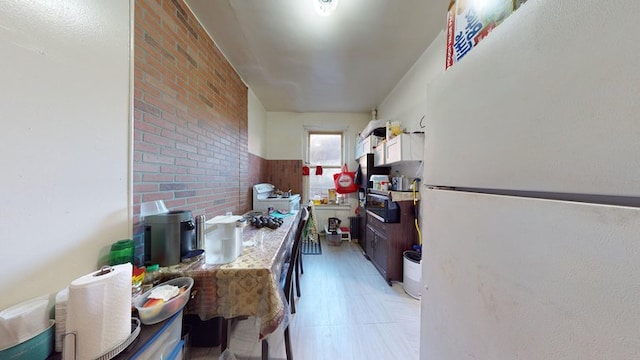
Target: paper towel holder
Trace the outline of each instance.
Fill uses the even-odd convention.
[[[101,267],[100,270],[93,275],[94,276],[96,277],[106,275],[114,271],[113,267],[112,267],[108,265],[105,265]]]
[[[132,328],[131,333],[124,341],[108,351],[96,360],[107,360],[111,359],[119,354],[123,351],[136,340],[141,330],[141,323],[138,318],[132,317],[131,320],[132,321],[131,326]],[[68,336],[73,336],[74,359],[77,359],[77,342],[76,340],[77,336],[77,332],[70,332],[62,335],[63,344],[65,344],[65,338]],[[63,346],[62,358],[66,360],[65,353],[65,346]],[[95,276],[100,276],[96,274]]]
[[[75,332],[71,332],[62,334],[62,345],[63,343],[62,350],[62,359],[66,359],[71,357],[67,356],[66,357],[67,350],[68,352],[67,342],[66,340],[67,336],[73,336],[73,355],[74,360],[76,358],[77,350],[77,343],[76,339],[78,334],[74,331]]]

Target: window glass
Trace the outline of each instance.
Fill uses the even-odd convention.
[[[315,176],[313,170],[310,175],[309,199],[313,200],[315,195],[320,195],[320,197],[328,197],[328,189],[335,188],[333,175],[338,173],[342,170],[339,168],[323,168],[323,176]]]
[[[311,164],[325,166],[341,166],[342,160],[342,134],[323,134],[311,133],[309,136],[309,145],[310,147],[309,152]]]
[[[328,198],[328,189],[335,188],[334,184],[333,175],[340,172],[344,162],[342,157],[343,151],[342,133],[309,133],[309,147],[308,151],[311,168],[309,179],[309,189],[308,198],[312,200],[316,194],[323,198]],[[322,166],[323,170],[322,175],[315,175],[316,171],[316,166]]]

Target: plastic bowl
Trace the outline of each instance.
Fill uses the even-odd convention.
[[[142,294],[134,300],[134,305],[138,312],[140,320],[143,324],[148,325],[156,324],[169,318],[182,309],[186,304],[190,297],[190,292],[194,282],[193,278],[187,277],[180,277],[162,283]],[[157,287],[163,285],[171,285],[179,287],[185,287],[186,291],[164,303],[148,307],[143,307],[152,291]]]

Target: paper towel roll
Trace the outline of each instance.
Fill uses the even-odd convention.
[[[66,322],[66,334],[75,333],[75,346],[73,345],[74,337],[67,335],[64,340],[63,355],[64,360],[81,359],[95,359],[123,342],[131,334],[131,286],[132,266],[130,263],[113,266],[111,271],[105,274],[100,271],[88,274],[71,282],[68,296]]]

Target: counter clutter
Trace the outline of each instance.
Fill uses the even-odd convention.
[[[249,227],[240,238],[243,249],[239,259],[222,264],[207,264],[204,251],[176,265],[149,268],[151,280],[152,289],[143,292],[141,269],[135,269],[130,263],[114,265],[85,275],[71,282],[69,286],[55,295],[55,320],[49,320],[49,296],[27,301],[0,312],[0,359],[44,359],[56,351],[52,359],[110,359],[139,345],[138,333],[144,334],[153,329],[160,331],[168,327],[176,346],[169,350],[181,353],[183,345],[180,341],[183,309],[205,320],[217,317],[255,316],[260,324],[260,339],[269,336],[279,325],[288,320],[283,293],[275,274],[280,274],[284,257],[292,239],[292,230],[300,219],[297,215],[289,214],[270,220],[278,225],[273,228],[267,227]],[[132,318],[133,307],[140,319]],[[197,296],[192,296],[192,289],[197,289]]]
[[[279,277],[287,250],[293,240],[295,229],[299,220],[299,214],[284,217],[282,225],[275,229],[247,226],[244,230],[242,243],[246,244],[241,255],[234,261],[223,264],[209,264],[203,259],[160,269],[162,274],[169,277],[190,277],[194,279],[194,287],[198,291],[187,306],[187,313],[197,315],[202,320],[208,320],[217,317],[233,318],[239,316],[255,316],[260,326],[260,337],[269,336],[287,317],[283,290],[279,284]]]

